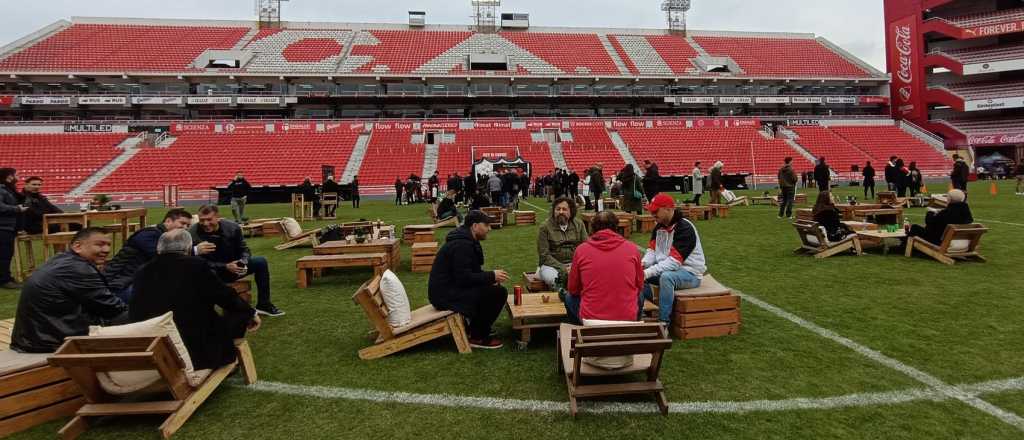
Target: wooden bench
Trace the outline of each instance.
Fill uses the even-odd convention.
[[[712,220],[712,209],[708,206],[684,205],[682,208],[688,219],[695,222],[702,220]]]
[[[812,222],[814,221],[813,213],[813,209],[809,208],[801,208],[795,210],[796,215],[796,219],[801,221]]]
[[[434,223],[429,225],[408,225],[403,228],[403,243],[407,245],[413,244],[417,233],[428,233],[432,234],[439,228]]]
[[[301,257],[296,263],[297,277],[296,284],[298,288],[303,289],[309,287],[313,278],[313,272],[328,269],[355,267],[369,267],[373,268],[375,276],[383,274],[388,264],[388,255],[383,253],[375,253],[371,254],[320,255]]]
[[[741,325],[740,298],[710,275],[705,275],[702,280],[700,288],[680,290],[675,293],[676,297],[674,306],[671,332],[676,337],[683,340],[689,340],[738,334]]]
[[[515,225],[519,226],[526,225],[536,225],[536,211],[514,211],[515,221]]]
[[[707,206],[711,209],[712,217],[722,218],[720,219],[728,218],[730,214],[731,206],[726,204],[712,204]]]
[[[802,204],[800,205],[808,204],[809,200],[807,194],[800,193],[794,195],[794,203],[797,204]]]
[[[549,290],[545,283],[544,283],[536,272],[523,272],[523,280],[524,286],[528,292],[535,293],[544,292]]]
[[[85,402],[78,387],[71,380],[64,370],[47,364],[48,354],[21,354],[9,350],[14,320],[0,321],[0,439],[53,420],[72,416]]]
[[[428,273],[431,271],[439,246],[438,242],[421,242],[412,245],[412,257],[411,270],[415,273]]]
[[[906,257],[912,257],[914,249],[938,261],[948,265],[954,265],[957,260],[965,261],[969,259],[976,259],[982,262],[988,261],[978,253],[981,237],[989,231],[985,226],[978,224],[971,224],[967,225],[949,225],[945,230],[942,243],[937,246],[919,237],[911,237],[908,241],[905,253]]]
[[[431,304],[412,311],[412,321],[406,326],[399,328],[392,328],[387,321],[389,311],[380,292],[380,276],[377,276],[363,284],[353,296],[353,301],[361,307],[374,329],[374,345],[358,351],[359,358],[365,360],[378,359],[433,340],[451,335],[459,352],[465,355],[472,352],[466,331],[463,317],[453,312],[436,310]]]

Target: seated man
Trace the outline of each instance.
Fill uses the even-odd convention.
[[[579,245],[587,240],[587,231],[584,223],[576,217],[577,209],[575,202],[571,199],[566,197],[560,197],[554,201],[552,205],[551,216],[540,228],[537,240],[537,248],[539,260],[537,272],[542,281],[552,290],[557,288],[557,280],[569,272],[574,253]]]
[[[259,317],[251,307],[237,295],[234,289],[222,282],[210,269],[202,258],[189,256],[192,248],[192,240],[187,230],[179,228],[160,235],[157,247],[157,256],[138,270],[133,282],[135,294],[130,301],[130,322],[141,322],[173,311],[175,324],[188,351],[196,370],[213,369],[229,364],[237,358],[233,341],[244,337],[247,329],[254,331],[260,326]],[[214,306],[219,306],[223,313],[222,317]]]
[[[446,242],[437,253],[428,281],[428,295],[430,303],[437,309],[453,311],[466,317],[469,322],[469,341],[472,348],[497,349],[503,347],[501,341],[490,336],[492,327],[507,302],[507,290],[500,285],[510,279],[508,273],[502,270],[483,272],[484,256],[480,241],[485,240],[490,230],[491,217],[479,211],[471,211],[466,217],[462,226],[447,234]]]
[[[285,315],[271,301],[269,265],[264,257],[253,257],[243,237],[240,226],[233,222],[221,218],[217,205],[205,205],[199,209],[199,223],[189,228],[193,241],[198,243],[195,247],[194,254],[206,259],[209,265],[222,281],[230,283],[241,279],[250,274],[254,274],[258,295],[256,311],[261,314],[274,317]]]
[[[24,353],[52,353],[58,349],[66,337],[87,335],[90,325],[114,325],[124,323],[127,318],[127,305],[111,293],[97,266],[103,264],[110,252],[112,238],[100,228],[85,228],[75,235],[68,251],[54,256],[35,271],[22,289],[11,339],[11,349]]]
[[[655,217],[657,224],[642,262],[646,281],[643,294],[644,298],[653,301],[653,290],[651,286],[655,284],[659,285],[659,320],[667,325],[671,322],[676,290],[700,287],[703,274],[707,272],[705,256],[696,228],[685,216],[681,209],[676,209],[674,200],[666,194],[659,194],[651,202],[648,207],[649,212]]]
[[[591,224],[592,233],[589,239],[578,247],[573,257],[568,281],[567,294],[564,299],[567,311],[574,324],[581,325],[584,320],[619,321],[635,321],[640,319],[638,296],[644,285],[644,273],[641,263],[641,256],[635,244],[626,240],[616,232],[619,220],[612,211],[603,211],[594,218]]]
[[[143,228],[132,235],[113,259],[104,268],[104,274],[112,292],[126,302],[130,302],[132,295],[132,284],[136,271],[146,263],[153,259],[157,254],[158,241],[162,234],[181,229],[187,230],[191,226],[192,215],[184,209],[171,209],[165,216],[162,223],[155,226]]]
[[[459,213],[455,203],[456,193],[455,189],[448,189],[445,196],[440,202],[437,207],[437,218],[439,222],[447,220],[457,216],[460,223],[462,220],[462,215]]]
[[[954,225],[973,224],[974,220],[970,209],[966,201],[966,195],[962,190],[954,189],[948,195],[948,206],[944,209],[938,211],[929,209],[925,218],[925,226],[911,225],[907,231],[908,237],[919,237],[935,245],[941,245],[947,226]]]
[[[40,177],[29,177],[25,182],[23,191],[24,205],[28,208],[23,215],[23,227],[26,233],[34,235],[42,233],[44,215],[49,214],[55,214],[64,213],[61,209],[52,204],[41,192],[43,181]],[[56,232],[58,225],[51,225],[51,232]]]

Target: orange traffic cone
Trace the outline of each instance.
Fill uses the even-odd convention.
[[[929,194],[929,191],[927,185],[922,185],[921,190],[920,192],[924,194]]]
[[[996,184],[994,181],[991,183],[990,190],[990,194],[993,196],[997,196],[998,194],[998,189]]]

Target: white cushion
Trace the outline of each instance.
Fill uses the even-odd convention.
[[[966,239],[958,239],[951,242],[947,252],[956,253],[965,252],[969,250],[971,241]]]
[[[302,234],[303,232],[301,225],[293,218],[284,218],[281,223],[289,237],[296,237]]]
[[[389,325],[393,328],[400,328],[408,325],[412,320],[411,308],[406,291],[403,285],[396,275],[391,271],[387,269],[382,276],[380,287],[382,297],[389,311],[387,318]]]
[[[589,365],[604,370],[613,371],[633,366],[634,362],[634,355],[625,355],[623,356],[593,357],[586,357],[582,359],[582,362]],[[582,319],[582,323],[587,327],[614,326],[629,325],[638,324],[638,322],[630,321],[611,321]]]
[[[149,336],[159,337],[168,336],[172,342],[176,351],[185,366],[185,373],[193,387],[199,383],[193,383],[198,377],[195,373],[193,363],[173,320],[173,313],[169,312],[161,316],[149,320],[131,324],[110,327],[90,326],[89,336],[103,336],[107,337],[120,336],[132,337]],[[119,395],[133,393],[147,388],[159,382],[162,378],[156,370],[138,371],[97,373],[97,377],[103,389],[109,393]]]

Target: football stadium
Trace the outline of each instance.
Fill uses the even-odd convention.
[[[612,10],[599,11],[605,27],[537,26],[514,0],[447,1],[442,8],[470,17],[459,23],[434,23],[430,2],[401,21],[353,22],[340,13],[315,22],[290,20],[288,0],[255,0],[249,19],[169,18],[62,17],[0,46],[0,438],[430,438],[531,439],[651,437],[767,439],[1024,439],[1024,282],[1020,257],[1024,215],[1024,7],[1013,0],[878,0],[885,65],[876,66],[830,39],[797,27],[787,32],[698,29],[705,1],[622,2],[622,7],[658,18],[661,27],[632,27]],[[828,26],[849,26],[833,14]]]

